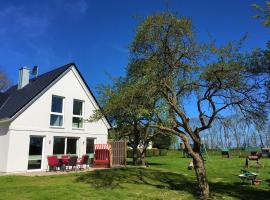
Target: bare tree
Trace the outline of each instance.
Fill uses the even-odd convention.
[[[9,86],[10,84],[10,82],[7,77],[3,70],[0,69],[0,92],[1,92],[5,91]]]

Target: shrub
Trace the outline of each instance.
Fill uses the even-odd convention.
[[[146,153],[145,156],[148,157],[152,157],[153,156],[153,152],[152,149],[146,149]]]
[[[146,149],[145,156],[145,157],[160,156],[166,156],[168,151],[167,149],[161,149],[153,148],[151,149]],[[132,149],[128,149],[127,152],[127,158],[132,158],[133,156],[133,151]],[[138,153],[139,155],[139,152]]]
[[[133,149],[128,149],[127,152],[127,158],[133,158]],[[139,149],[137,150],[138,154],[138,156],[140,152]]]
[[[166,156],[168,151],[166,150],[168,149],[159,149],[159,155],[162,156]]]
[[[127,158],[132,158],[132,149],[128,149],[127,152]]]
[[[152,148],[152,152],[153,156],[159,156],[159,149],[155,148]]]

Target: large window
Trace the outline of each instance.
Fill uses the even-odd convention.
[[[71,155],[77,155],[77,144],[78,138],[74,138],[60,137],[54,137],[53,154],[56,155],[64,155],[66,154]]]
[[[55,155],[61,155],[65,154],[65,140],[67,140],[63,137],[54,137],[53,153]]]
[[[67,138],[67,148],[66,153],[69,154],[77,154],[77,138]]]
[[[74,100],[73,103],[73,109],[72,126],[74,128],[83,128],[83,101],[78,100]]]
[[[52,96],[51,110],[50,121],[50,126],[61,127],[63,126],[63,97],[56,96]]]

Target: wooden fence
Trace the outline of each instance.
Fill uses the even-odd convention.
[[[112,148],[111,152],[112,154],[112,164],[113,166],[122,165],[126,165],[127,151],[127,145],[126,141],[108,141]]]

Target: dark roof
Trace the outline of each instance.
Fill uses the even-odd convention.
[[[71,63],[55,69],[49,72],[45,73],[41,75],[36,78],[31,79],[27,85],[21,89],[17,89],[18,85],[15,85],[9,88],[6,92],[2,93],[0,93],[0,119],[9,118],[13,117],[16,113],[20,110],[47,87],[70,67],[76,65],[73,63]]]

